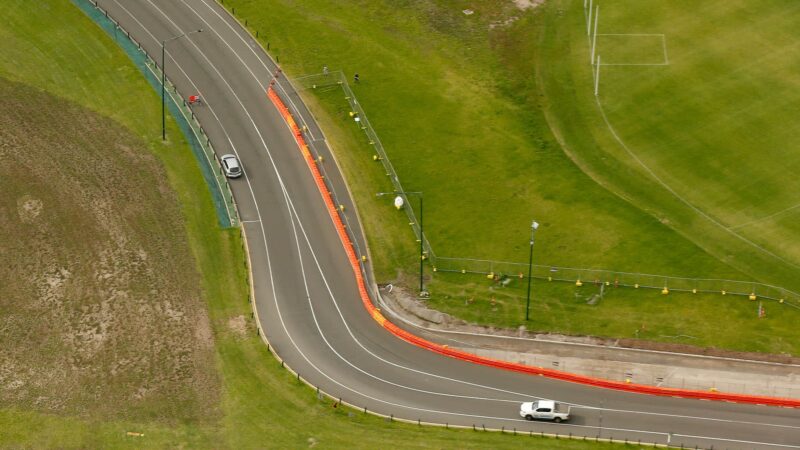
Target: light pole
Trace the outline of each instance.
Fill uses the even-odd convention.
[[[534,234],[539,225],[536,221],[533,221],[531,225],[530,249],[529,256],[529,264],[528,279],[527,292],[526,309],[525,320],[528,321],[529,319],[529,312],[531,292],[532,268],[532,261],[534,241]]]
[[[408,192],[400,191],[394,192],[385,192],[377,193],[376,196],[395,195],[402,199],[402,195],[406,196],[411,195],[417,196],[419,198],[420,208],[420,216],[419,223],[420,227],[419,266],[419,288],[420,294],[424,293],[423,273],[424,251],[424,213],[423,192],[406,191]]]
[[[161,41],[161,68],[162,74],[161,79],[162,89],[161,87],[162,107],[162,141],[166,140],[165,98],[165,74],[166,70],[165,65],[165,45],[169,42],[191,34],[202,32],[204,30],[202,29],[192,31],[183,33],[168,39]]]

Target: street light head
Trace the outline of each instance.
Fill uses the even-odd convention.
[[[534,230],[538,229],[539,225],[540,224],[535,221],[533,221],[531,226],[533,230]]]

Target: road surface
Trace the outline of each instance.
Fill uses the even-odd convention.
[[[251,263],[255,308],[270,344],[289,366],[323,391],[359,407],[399,418],[457,425],[621,439],[691,447],[738,448],[800,448],[800,410],[650,396],[599,389],[480,366],[430,352],[399,340],[377,324],[367,313],[358,294],[356,282],[341,243],[308,168],[287,125],[264,93],[277,68],[255,41],[214,0],[99,0],[99,4],[152,55],[160,55],[162,41],[202,27],[203,31],[167,42],[166,73],[184,97],[200,93],[205,103],[194,110],[218,153],[236,153],[244,164],[245,176],[231,183],[246,234]],[[322,133],[284,76],[280,75],[277,88],[287,102],[301,113],[300,120],[309,127],[308,136],[313,152],[325,156],[324,166],[361,253],[366,247],[351,202]],[[520,402],[539,398],[550,398],[573,405],[573,420],[567,424],[524,421],[518,414]]]

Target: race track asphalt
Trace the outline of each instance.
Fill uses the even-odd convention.
[[[183,97],[199,93],[205,102],[194,110],[218,153],[236,153],[244,164],[245,176],[231,182],[250,253],[255,309],[271,346],[293,370],[322,390],[349,403],[375,412],[416,421],[480,427],[621,439],[689,447],[759,449],[800,448],[800,410],[642,395],[601,389],[485,367],[436,354],[400,340],[378,325],[367,313],[359,297],[354,275],[316,185],[288,126],[265,93],[277,67],[249,34],[214,0],[98,0],[99,4],[158,61],[163,41],[198,28],[204,31],[167,42],[166,72]],[[283,74],[275,89],[299,114],[298,121],[308,127],[307,137],[314,154],[324,155],[327,178],[341,204],[360,255],[366,248],[355,210],[321,130]],[[519,402],[546,397],[571,404],[574,417],[568,425],[526,421],[518,416]]]

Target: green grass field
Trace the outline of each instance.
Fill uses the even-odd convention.
[[[544,35],[549,62],[562,62],[539,72],[549,100],[550,123],[563,137],[567,148],[591,176],[655,214],[696,245],[751,277],[797,290],[798,238],[796,221],[798,183],[790,174],[800,163],[795,147],[799,128],[784,119],[785,111],[800,100],[788,62],[795,53],[792,34],[798,20],[798,6],[792,2],[705,2],[700,6],[693,2],[638,1],[602,3],[596,52],[604,61],[622,61],[632,64],[663,60],[666,51],[669,64],[658,66],[601,66],[599,101],[591,95],[590,50],[579,2],[560,2],[570,9],[570,27],[551,26]],[[657,38],[630,34],[663,34],[663,48],[653,42]],[[698,19],[700,13],[714,24],[713,29]],[[629,36],[601,36],[605,33]]]
[[[73,403],[67,411],[3,396],[0,406],[0,448],[371,448],[391,446],[406,448],[517,448],[521,446],[564,449],[619,448],[611,445],[467,431],[441,430],[394,423],[343,408],[334,408],[280,367],[255,333],[250,314],[239,230],[219,230],[213,204],[194,157],[172,121],[168,122],[169,142],[161,144],[158,97],[108,36],[67,0],[51,0],[33,3],[20,0],[6,6],[0,28],[0,85],[4,94],[0,116],[5,127],[0,135],[0,164],[4,181],[21,160],[19,149],[52,153],[52,159],[31,170],[51,170],[53,180],[87,183],[92,189],[120,198],[118,210],[112,201],[107,210],[111,217],[141,214],[133,197],[144,198],[160,193],[159,216],[177,219],[173,224],[143,224],[130,219],[145,232],[142,245],[163,246],[181,254],[188,265],[176,270],[193,271],[201,287],[186,312],[206,314],[213,333],[212,361],[190,356],[189,360],[218,379],[217,394],[206,392],[201,406],[177,401],[165,392],[161,400],[171,400],[168,408],[141,408],[119,399],[106,388],[125,389],[125,383],[103,375],[83,384],[97,395],[89,401]],[[81,241],[61,220],[67,215],[74,227],[93,225],[90,220],[74,217],[80,206],[72,195],[56,198],[59,185],[34,182],[38,179],[14,172],[14,183],[3,182],[5,194],[27,191],[37,194],[1,202],[3,231],[8,220],[37,218],[40,228],[62,233],[63,240]],[[59,163],[59,158],[75,158],[74,153],[92,150],[112,175],[121,169],[137,174],[121,182],[131,198],[114,191],[103,178]],[[35,347],[10,331],[4,320],[0,376],[6,376],[7,363],[24,357],[36,361]],[[145,362],[161,363],[139,340],[166,336],[162,331],[139,328],[143,336],[120,336],[116,350],[122,353],[136,351]],[[21,307],[49,299],[35,293],[15,297],[16,305],[2,304],[4,318]],[[63,337],[57,316],[47,329],[34,330],[55,342]],[[76,258],[82,241],[53,245],[53,250],[65,252],[64,258]],[[84,280],[78,293],[68,291],[64,302],[79,305],[92,282]],[[169,271],[163,277],[176,284],[191,279]],[[9,231],[21,236],[37,227],[20,225]],[[0,238],[2,249],[17,243],[6,232]],[[115,320],[135,319],[130,311],[116,310]],[[38,380],[41,390],[59,388],[44,377]],[[16,355],[8,350],[12,346],[30,350],[33,355]],[[105,354],[92,363],[99,367],[116,356]],[[32,262],[15,253],[16,261],[6,260],[7,265]],[[96,245],[114,248],[98,235]],[[118,254],[120,264],[138,261]],[[167,246],[159,240],[168,236],[177,240]],[[139,261],[141,270],[159,267]],[[0,393],[14,387],[3,383]]]
[[[592,70],[582,1],[553,0],[527,11],[485,0],[463,4],[434,0],[342,2],[338,1],[232,0],[226,3],[264,39],[291,76],[320,72],[323,65],[362,75],[354,91],[384,144],[405,188],[425,192],[426,234],[438,255],[526,262],[529,225],[534,218],[540,221],[535,252],[536,263],[693,277],[755,280],[798,289],[791,230],[793,182],[783,169],[798,165],[791,155],[793,126],[774,119],[769,129],[757,117],[779,113],[793,97],[780,54],[789,55],[790,29],[797,15],[786,14],[762,37],[760,27],[781,11],[795,11],[788,3],[714,2],[700,8],[719,18],[710,34],[691,2],[637,1],[602,4],[598,50],[607,64],[659,64],[655,66],[602,66],[600,100],[610,123],[637,157],[695,210],[660,184],[614,139],[592,95]],[[535,284],[539,321],[525,325],[541,331],[628,336],[641,327],[639,316],[652,325],[649,340],[676,334],[698,335],[697,344],[744,350],[799,353],[791,324],[798,319],[798,310],[770,305],[768,320],[756,321],[753,304],[741,297],[659,295],[657,291],[621,291],[599,306],[576,303],[571,285],[550,288]],[[415,286],[415,244],[404,216],[374,194],[391,188],[381,165],[372,160],[372,150],[353,122],[340,91],[327,90],[306,95],[331,142],[356,197],[369,237],[379,279]],[[483,280],[428,273],[436,309],[491,325],[516,326],[523,324],[524,290],[508,290],[502,315],[464,304],[471,295],[488,299],[492,294]],[[769,151],[738,144],[742,134],[754,138],[773,129]],[[732,63],[760,48],[774,68]],[[773,98],[756,111],[749,107],[754,98]],[[720,319],[728,329],[745,330],[738,335],[718,333]],[[761,158],[783,152],[785,156],[760,165]],[[785,228],[761,233],[771,220]],[[736,222],[724,219],[719,205],[724,204]],[[767,221],[746,222],[779,212]],[[468,16],[461,11],[468,7],[476,12]],[[782,339],[769,338],[787,330]]]

